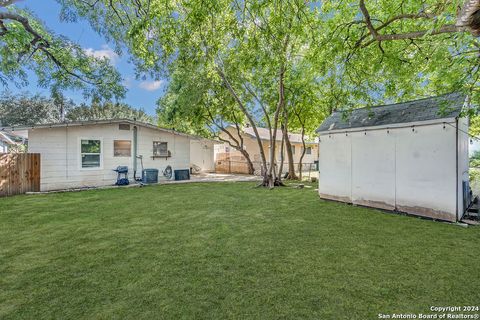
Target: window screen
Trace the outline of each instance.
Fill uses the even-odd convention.
[[[156,156],[167,156],[168,154],[168,146],[167,142],[154,141],[153,144],[153,155]]]
[[[129,140],[114,140],[114,156],[117,157],[130,157],[131,155],[131,141]]]

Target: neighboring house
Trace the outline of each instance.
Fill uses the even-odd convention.
[[[9,149],[10,146],[16,145],[16,144],[10,136],[3,132],[0,132],[0,153],[7,153]]]
[[[0,153],[5,153],[12,152],[20,152],[26,150],[26,146],[27,142],[26,135],[27,133],[24,131],[20,131],[16,132],[0,132]]]
[[[190,169],[192,164],[191,145],[201,144],[202,148],[195,149],[195,157],[202,159],[198,164],[192,163],[207,169],[213,167],[213,146],[210,140],[158,127],[150,124],[124,119],[107,120],[46,124],[26,127],[4,128],[0,130],[28,130],[29,145],[27,150],[31,153],[41,153],[41,191],[92,186],[112,185],[116,180],[117,174],[113,170],[120,166],[128,166],[129,170],[128,177],[131,181],[142,176],[142,169],[159,169],[159,179],[163,178],[163,172],[167,166],[171,166],[173,170],[182,169]],[[212,163],[207,163],[210,158]]]
[[[319,182],[319,193],[321,198],[397,211],[449,221],[459,221],[470,202],[468,147],[469,143],[468,128],[468,119],[461,116],[462,109],[466,104],[465,96],[458,94],[452,94],[403,103],[354,110],[345,122],[341,112],[336,112],[324,121],[317,131],[320,137]]]
[[[252,127],[243,128],[241,135],[244,141],[244,148],[248,153],[252,161],[259,164],[261,160],[260,150],[254,131]],[[312,164],[318,160],[318,143],[317,139],[311,139],[307,136],[305,136],[306,148],[302,163],[307,164]],[[293,133],[289,133],[289,139],[292,146],[293,160],[296,167],[300,161],[301,154],[303,149],[301,134]],[[257,127],[258,132],[261,139],[264,151],[268,162],[270,155],[270,138],[269,129]],[[233,156],[234,155],[240,156],[240,153],[226,143],[222,147],[216,146],[216,155],[225,153],[229,153]],[[277,129],[276,144],[276,160],[278,164],[281,159],[282,131]],[[236,128],[232,126],[225,128],[238,140],[238,134]],[[288,160],[285,148],[283,152],[284,164],[284,170],[288,170]],[[221,139],[230,141],[235,145],[231,138],[227,134],[222,132],[220,136]]]

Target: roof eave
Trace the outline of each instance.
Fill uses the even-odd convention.
[[[93,125],[111,124],[124,123],[128,123],[133,125],[137,125],[173,134],[187,137],[195,139],[203,139],[212,140],[200,136],[188,134],[169,129],[164,128],[160,127],[147,123],[139,121],[128,119],[107,119],[105,120],[95,120],[81,121],[60,123],[42,124],[30,126],[18,126],[4,127],[0,128],[0,131],[17,131],[24,130],[45,129],[54,128],[71,127],[75,127]],[[217,142],[215,139],[211,141]]]
[[[448,118],[444,118],[429,120],[412,122],[404,123],[400,123],[384,125],[373,126],[363,127],[358,127],[338,129],[330,130],[316,130],[316,132],[319,136],[329,134],[351,132],[359,132],[377,130],[389,129],[400,128],[404,128],[418,126],[432,125],[446,123],[452,123],[459,118],[457,117],[450,117]]]

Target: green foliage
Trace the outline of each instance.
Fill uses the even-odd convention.
[[[478,59],[479,40],[467,32],[439,32],[455,24],[458,7],[463,6],[463,1],[406,0],[394,6],[389,0],[365,1],[374,28],[379,35],[412,35],[404,39],[375,41],[369,30],[358,0],[316,2],[289,0],[278,2],[254,0],[241,1],[223,0],[204,1],[200,0],[184,1],[165,0],[135,1],[100,1],[58,0],[67,19],[87,19],[96,30],[115,43],[118,50],[126,50],[131,52],[139,74],[149,73],[155,77],[168,76],[172,79],[165,97],[159,101],[158,113],[161,122],[187,131],[204,132],[212,122],[205,117],[209,110],[217,121],[228,123],[233,119],[224,116],[241,110],[218,71],[221,70],[238,97],[258,123],[267,124],[272,120],[278,105],[280,73],[284,76],[284,102],[289,114],[289,130],[299,130],[303,125],[309,134],[333,110],[344,109],[349,110],[367,105],[395,102],[458,91],[471,95],[473,104],[479,106],[478,81],[480,74]],[[245,116],[240,116],[238,122],[246,123]],[[476,110],[472,109],[468,114],[473,115]]]
[[[20,94],[13,94],[7,91],[0,95],[0,126],[11,126],[30,125],[59,122],[62,120],[61,113],[61,109],[63,106],[65,113],[75,106],[72,100],[62,100],[62,106],[58,101],[37,94],[33,96],[25,92]]]
[[[69,121],[95,120],[116,119],[132,119],[153,124],[155,122],[153,118],[145,113],[143,109],[137,109],[125,104],[115,103],[109,102],[77,105],[71,100],[66,99],[61,95],[57,93],[54,97],[48,98],[37,94],[32,96],[27,93],[23,93],[19,95],[8,92],[4,92],[0,97],[0,122],[1,126],[13,126],[32,125],[50,123],[58,123],[64,120]]]
[[[469,131],[469,133],[473,136],[479,137],[480,135],[480,116],[477,115],[470,118]]]
[[[380,35],[401,35],[427,31],[421,36],[412,35],[409,39],[396,40],[372,41],[373,37],[369,34],[364,16],[359,9],[359,0],[338,2],[325,2],[321,9],[330,16],[326,21],[328,30],[331,30],[331,39],[328,43],[328,49],[335,58],[334,63],[343,69],[342,78],[370,90],[371,98],[364,101],[368,103],[373,99],[377,102],[394,102],[432,95],[461,91],[472,96],[472,102],[478,107],[480,100],[478,89],[479,68],[478,59],[478,39],[466,32],[433,33],[443,28],[456,24],[457,9],[463,5],[464,1],[445,1],[429,0],[425,1],[407,0],[395,5],[387,0],[364,2],[371,17],[373,26]]]
[[[470,157],[470,167],[475,167],[480,168],[480,150],[476,150]]]
[[[74,107],[69,110],[66,116],[66,121],[102,120],[113,119],[127,119],[140,121],[152,124],[154,123],[154,119],[150,116],[142,109],[136,109],[126,104],[107,102],[103,103],[94,103],[91,105],[87,105],[83,104],[79,106]]]
[[[226,123],[236,121],[241,124],[246,122],[235,98],[225,85],[225,81],[219,73],[220,68],[238,98],[258,123],[264,125],[271,121],[278,104],[280,73],[285,79],[285,100],[312,102],[314,88],[321,87],[318,71],[323,72],[325,61],[321,61],[313,54],[318,44],[315,33],[319,22],[314,3],[303,3],[293,0],[278,2],[248,1],[241,2],[225,0],[206,1],[196,0],[186,2],[170,1],[155,1],[131,3],[127,1],[118,1],[113,5],[106,1],[97,1],[93,9],[83,1],[60,1],[69,16],[87,18],[96,30],[114,40],[119,47],[124,47],[132,53],[139,72],[151,72],[154,76],[169,75],[171,80],[166,96],[159,101],[159,120],[174,127],[197,132],[215,129],[215,122]],[[309,84],[295,69],[311,72],[307,78],[314,81]],[[322,119],[316,116],[308,118],[312,129]],[[329,101],[331,96],[316,95],[324,101]],[[323,109],[327,102],[312,107]],[[307,84],[308,90],[298,90]],[[136,11],[136,16],[127,14]],[[315,111],[309,115],[320,114]],[[290,95],[295,90],[295,97]]]
[[[30,82],[29,72],[33,72],[38,79],[37,86],[50,89],[54,92],[59,92],[65,90],[78,90],[84,93],[85,98],[102,99],[122,98],[125,93],[125,88],[121,85],[122,79],[120,75],[106,58],[97,58],[87,54],[83,48],[71,41],[48,30],[42,21],[26,10],[19,9],[14,5],[10,5],[4,10],[0,11],[0,20],[2,27],[0,34],[0,83],[6,87],[10,85],[25,86]]]

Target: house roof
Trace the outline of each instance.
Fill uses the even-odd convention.
[[[270,134],[269,129],[260,127],[256,127],[259,135],[262,140],[265,140],[270,141]],[[289,133],[289,136],[290,142],[295,143],[302,143],[302,139],[301,134],[293,133]],[[255,134],[253,128],[251,127],[247,127],[243,129],[244,133],[250,136],[255,138]],[[282,132],[281,130],[277,130],[277,136],[276,140],[279,141],[283,140],[282,139]],[[305,142],[308,143],[316,143],[317,138],[313,141],[310,140],[308,136],[305,136]]]
[[[27,126],[20,126],[4,127],[0,128],[0,132],[3,131],[11,132],[25,130],[47,128],[70,127],[93,125],[118,124],[128,124],[140,126],[173,134],[188,137],[193,139],[202,140],[207,140],[219,143],[218,141],[210,139],[195,135],[188,134],[169,129],[164,128],[151,124],[139,121],[128,119],[108,119],[106,120],[94,120],[78,121],[68,122],[54,123],[42,124]]]
[[[341,111],[335,112],[326,119],[315,132],[321,132],[339,130],[347,130],[356,128],[382,126],[392,124],[396,124],[455,118],[459,116],[465,103],[466,96],[459,93],[450,94],[401,103],[380,106],[360,108],[353,110],[349,116]]]
[[[0,141],[2,141],[9,145],[14,145],[16,144],[7,134],[0,132]]]

